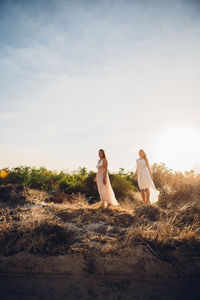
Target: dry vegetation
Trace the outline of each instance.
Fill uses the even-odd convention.
[[[187,185],[171,190],[163,188],[157,205],[143,206],[139,192],[133,191],[120,199],[120,206],[109,209],[101,209],[99,203],[90,204],[90,199],[81,194],[68,194],[60,190],[47,191],[28,188],[25,184],[0,184],[0,279],[1,299],[61,299],[146,299],[150,300],[173,299],[198,299],[200,294],[199,288],[200,270],[200,217],[199,189],[198,185]],[[39,289],[35,290],[36,279]]]
[[[71,254],[81,254],[88,262],[90,272],[95,271],[93,260],[97,257],[104,257],[108,255],[115,257],[127,257],[138,247],[142,245],[155,257],[172,265],[181,276],[185,277],[185,264],[193,264],[190,276],[199,277],[200,273],[199,264],[200,242],[200,206],[199,201],[195,196],[191,199],[187,196],[184,200],[180,196],[180,201],[177,200],[175,205],[163,196],[157,205],[144,206],[140,201],[137,193],[121,202],[120,207],[109,209],[100,209],[98,204],[89,205],[87,199],[80,194],[75,196],[57,192],[52,193],[28,189],[22,185],[7,184],[0,187],[0,254],[7,257],[21,252],[44,256],[57,256]]]

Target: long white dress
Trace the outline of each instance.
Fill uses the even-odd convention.
[[[157,190],[151,177],[145,161],[144,159],[138,159],[136,160],[137,164],[138,174],[138,183],[140,190],[145,189],[149,189],[150,193],[150,202],[151,204],[156,202],[158,201],[159,191]]]
[[[103,183],[103,178],[105,169],[104,169],[103,165],[103,161],[102,159],[98,161],[97,168],[98,169],[97,174],[97,185],[98,191],[100,195],[101,202],[105,202],[109,205],[117,206],[118,205],[118,201],[116,199],[112,188],[110,182],[108,174],[106,174],[106,184]]]

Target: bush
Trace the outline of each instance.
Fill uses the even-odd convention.
[[[16,227],[16,224],[14,224],[7,230],[0,232],[0,255],[8,256],[24,251],[39,255],[53,256],[64,255],[68,252],[70,246],[74,241],[74,234],[70,231],[69,231],[61,225],[51,221],[48,222],[44,222],[40,224],[34,228],[27,228],[21,227],[20,229]]]
[[[116,198],[122,198],[128,196],[130,192],[135,190],[135,188],[131,182],[132,181],[129,181],[124,177],[119,174],[111,174],[109,175],[111,183],[111,184],[115,193]]]
[[[91,203],[99,201],[99,196],[97,186],[94,180],[96,173],[92,171],[88,173],[86,168],[80,168],[76,171],[66,174],[63,171],[59,173],[53,172],[48,170],[43,167],[39,168],[19,167],[20,168],[15,168],[9,171],[9,175],[7,176],[6,181],[12,183],[22,183],[26,185],[31,188],[49,191],[56,188],[68,194],[73,194],[82,193],[86,195],[86,197],[91,198]],[[135,190],[135,187],[132,182],[133,177],[134,173],[123,173],[122,170],[118,173],[109,175],[113,189],[117,198],[126,197],[130,192]]]
[[[55,190],[59,190],[62,192],[69,194],[84,193],[86,197],[90,198],[91,202],[95,202],[99,200],[99,196],[96,183],[94,183],[95,171],[87,172],[87,168],[82,168],[70,173],[51,171],[43,167],[38,168],[25,166],[20,166],[10,170],[7,168],[0,171],[0,185],[5,184],[23,184],[30,188],[48,191]],[[199,188],[200,174],[195,174],[192,171],[183,173],[177,172],[174,173],[170,170],[166,168],[164,164],[154,164],[152,167],[153,178],[156,186],[161,192],[159,203],[159,205],[166,208],[170,202],[171,203],[180,202],[187,198],[189,202],[191,198],[198,197],[200,196]],[[127,172],[121,167],[118,173],[109,174],[111,183],[117,198],[123,198],[129,196],[132,191],[138,190],[138,185],[135,179],[135,171]]]
[[[6,204],[10,206],[16,206],[20,204],[22,205],[27,203],[26,197],[27,195],[27,191],[26,187],[22,184],[14,184],[16,185],[10,184],[5,184],[0,186],[0,202]]]
[[[8,176],[4,179],[4,183],[22,184],[29,185],[30,185],[31,177],[31,173],[30,175],[31,168],[29,167],[25,167],[19,166],[21,167],[17,167],[11,170],[8,170]]]
[[[199,203],[200,193],[200,186],[199,182],[194,184],[187,184],[180,186],[176,187],[176,189],[170,191],[162,189],[161,193],[160,198],[157,204],[161,207],[164,208],[171,208],[169,209],[175,208],[179,208],[185,206],[190,206],[195,203]]]
[[[94,181],[94,179],[96,175],[96,173],[92,171],[90,172],[89,172],[85,180],[86,192],[86,197],[87,197],[91,198],[92,201],[90,202],[95,202],[98,198],[99,200],[98,188],[97,190],[97,185]]]
[[[35,168],[31,169],[30,173],[30,177],[31,177],[29,186],[32,188],[36,189],[47,190],[47,191],[52,189],[53,181],[53,174],[52,172],[47,170],[43,167],[42,167],[38,169]]]

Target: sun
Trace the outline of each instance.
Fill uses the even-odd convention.
[[[199,163],[200,159],[200,133],[196,129],[192,128],[177,127],[175,128],[170,128],[165,132],[158,138],[156,146],[157,160],[166,164],[166,166],[174,170],[181,171],[189,171],[194,168]]]

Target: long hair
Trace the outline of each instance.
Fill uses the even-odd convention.
[[[100,150],[98,151],[103,153],[103,158],[107,159],[106,158],[106,155],[104,150],[102,149],[98,149]]]
[[[139,153],[145,161],[146,163],[147,165],[148,163],[148,161],[147,156],[143,149],[141,149],[140,148]]]

